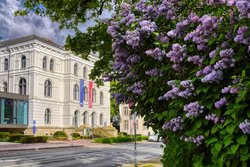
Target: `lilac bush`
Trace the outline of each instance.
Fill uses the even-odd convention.
[[[164,0],[160,1],[142,0],[133,5],[125,3],[121,5],[120,10],[109,22],[108,32],[113,40],[114,61],[110,63],[114,66],[112,73],[107,74],[109,79],[119,81],[111,90],[116,93],[115,97],[118,102],[134,101],[133,109],[151,123],[152,127],[161,134],[166,144],[162,161],[165,166],[249,166],[249,129],[250,114],[248,110],[250,102],[249,94],[250,84],[250,56],[250,23],[250,0]]]

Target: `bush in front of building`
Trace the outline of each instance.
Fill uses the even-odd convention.
[[[36,136],[30,135],[26,135],[22,137],[21,137],[19,142],[22,143],[36,143],[47,142],[48,138],[47,136]]]
[[[9,138],[9,134],[11,133],[8,132],[0,132],[0,142],[7,142]]]
[[[71,134],[72,138],[75,139],[80,139],[81,137],[82,136],[78,133],[75,132]]]
[[[127,136],[129,135],[125,132],[118,132],[118,136]]]
[[[56,131],[53,135],[54,140],[55,139],[62,140],[67,140],[68,136],[67,135],[64,131]]]
[[[97,138],[93,141],[97,143],[102,143],[109,144],[116,143],[129,142],[133,142],[134,140],[134,136],[117,136],[119,137],[104,138]],[[139,136],[137,136],[136,139],[136,141],[140,141],[144,140],[145,137]]]
[[[8,141],[11,142],[19,142],[22,137],[24,137],[24,135],[22,134],[16,133],[18,134],[10,134],[9,137]]]

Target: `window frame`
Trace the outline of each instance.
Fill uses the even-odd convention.
[[[52,83],[49,79],[45,81],[44,84],[44,96],[47,97],[52,97]]]
[[[27,68],[26,67],[27,61],[26,63],[27,60],[25,55],[22,55],[21,60],[21,69]]]
[[[42,67],[44,70],[47,70],[47,57],[45,55],[43,58]]]
[[[45,108],[44,122],[46,124],[51,124],[51,111],[48,107],[46,110]]]
[[[79,100],[79,87],[76,83],[73,87],[73,100]]]
[[[19,94],[24,95],[26,95],[27,91],[27,82],[25,78],[21,78],[19,82]]]

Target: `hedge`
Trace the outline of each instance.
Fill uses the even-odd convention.
[[[39,136],[28,135],[21,137],[21,138],[19,142],[22,143],[36,143],[47,142],[48,138],[47,136]]]
[[[134,136],[132,136],[132,140],[130,136],[117,136],[119,137],[104,138],[96,138],[94,141],[94,142],[99,143],[103,143],[107,144],[106,143],[110,144],[115,143],[129,142],[133,142],[134,140]],[[144,137],[140,136],[137,136],[136,139],[136,141],[142,141],[142,140],[147,138],[147,136],[142,136]]]
[[[12,142],[19,142],[22,137],[24,137],[24,135],[22,134],[16,133],[18,134],[10,134],[9,136],[9,140],[7,141]]]
[[[67,139],[68,137],[66,133],[62,131],[58,131],[53,134],[53,138],[58,139],[62,139],[60,140],[64,139]]]

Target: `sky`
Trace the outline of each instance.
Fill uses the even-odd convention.
[[[35,34],[45,38],[49,39],[58,44],[63,45],[65,44],[65,40],[68,35],[74,35],[74,32],[69,30],[63,29],[64,30],[59,30],[58,25],[57,23],[52,23],[48,17],[41,17],[31,13],[26,16],[14,16],[14,12],[17,10],[22,8],[20,1],[14,0],[0,0],[0,41],[21,37],[33,34]],[[87,22],[83,25],[80,26],[81,30],[84,31],[90,26],[92,26],[96,23],[92,20]],[[109,13],[105,12],[104,13],[108,18]]]

